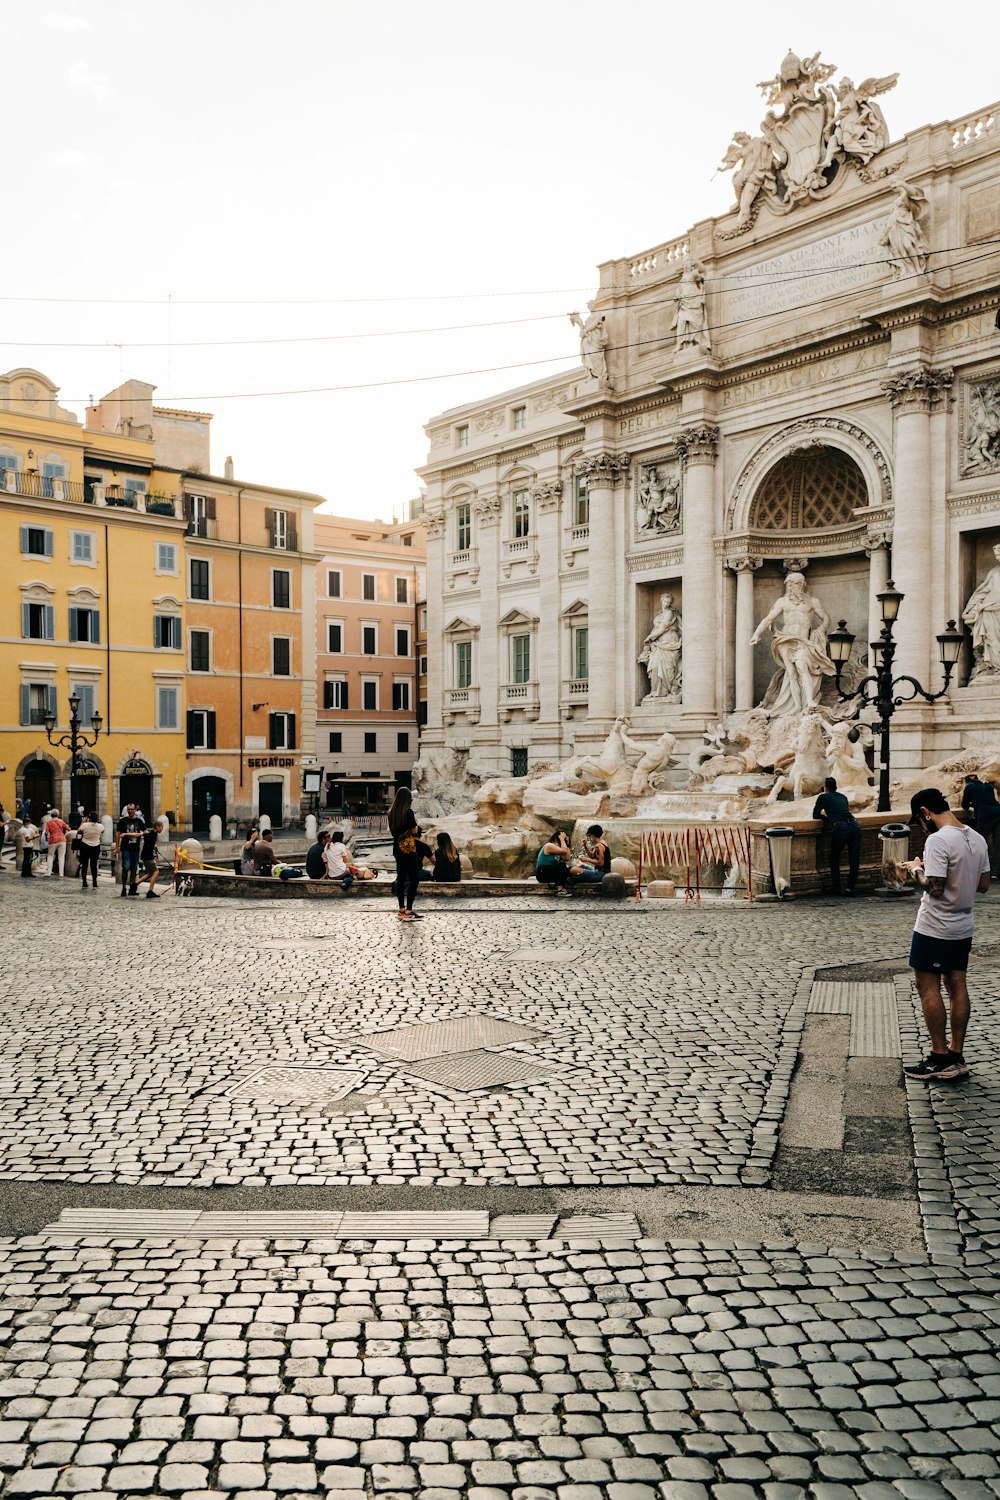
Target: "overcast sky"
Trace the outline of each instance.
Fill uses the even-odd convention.
[[[598,262],[647,248],[732,205],[730,178],[713,174],[735,128],[755,131],[763,111],[757,81],[775,74],[786,49],[821,54],[855,79],[899,71],[899,86],[881,101],[892,135],[981,108],[998,96],[996,0],[844,6],[790,3],[678,5],[652,0],[512,0],[490,7],[471,0],[294,0],[279,6],[259,0],[134,0],[39,0],[5,16],[3,105],[8,130],[0,367],[35,366],[52,378],[73,410],[132,375],[157,384],[156,402],[213,411],[213,470],[232,453],[238,478],[323,492],[340,513],[389,518],[419,487],[412,470],[427,457],[423,423],[434,413],[576,364],[578,341],[564,315],[593,295]]]

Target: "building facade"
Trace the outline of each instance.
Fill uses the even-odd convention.
[[[582,367],[440,414],[429,422],[425,520],[428,538],[428,723],[424,747],[464,753],[479,774],[513,773],[595,748],[622,714],[639,740],[670,730],[689,751],[725,716],[763,703],[776,668],[767,638],[750,639],[794,572],[801,572],[832,624],[845,618],[863,658],[880,625],[877,595],[891,576],[905,596],[896,626],[897,666],[933,690],[941,684],[934,635],[971,608],[962,668],[950,693],[935,705],[903,707],[894,719],[894,767],[924,765],[978,739],[1000,740],[1000,623],[995,668],[982,641],[997,613],[977,628],[970,600],[979,584],[1000,610],[1000,571],[988,582],[1000,536],[1000,336],[996,326],[1000,264],[1000,106],[926,128],[891,143],[877,99],[895,80],[869,80],[864,93],[790,54],[770,86],[760,137],[737,133],[730,152],[737,206],[636,256],[603,264],[590,317],[579,319]]]
[[[9,812],[26,799],[36,820],[52,805],[68,816],[71,810],[69,750],[49,743],[45,718],[54,717],[56,740],[68,733],[71,695],[77,697],[82,730],[89,734],[94,713],[103,719],[97,743],[77,757],[77,797],[86,810],[116,816],[124,802],[135,801],[148,817],[165,812],[183,822],[185,808],[184,521],[175,475],[157,468],[151,435],[94,433],[58,403],[58,389],[39,371],[21,368],[0,376],[0,548],[6,563],[6,585],[0,605],[0,799]]]
[[[360,815],[382,811],[395,784],[407,784],[418,752],[417,609],[425,581],[425,544],[422,526],[417,521],[391,525],[319,514],[315,517],[316,579],[316,710],[314,727],[317,759],[324,769],[325,786],[321,806]]]

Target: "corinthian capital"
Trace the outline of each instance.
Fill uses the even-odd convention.
[[[953,371],[949,369],[935,370],[918,366],[907,371],[901,372],[882,382],[882,388],[886,393],[894,410],[903,412],[916,411],[930,411],[946,398],[953,381]]]
[[[550,512],[558,508],[561,502],[563,487],[560,481],[553,481],[536,486],[532,494],[541,513]]]
[[[499,523],[502,504],[500,495],[481,495],[472,503],[481,528],[491,527]]]
[[[602,451],[583,458],[578,465],[578,473],[587,478],[592,486],[606,486],[613,487],[622,483],[629,473],[631,460],[629,454]]]
[[[755,572],[761,565],[762,560],[759,556],[747,555],[731,557],[726,560],[726,567],[737,574]]]
[[[438,540],[444,535],[446,527],[446,519],[443,511],[427,511],[422,518],[426,536],[428,540]]]
[[[709,424],[700,424],[683,431],[677,439],[678,452],[686,464],[713,464],[716,456],[719,434],[719,427]]]

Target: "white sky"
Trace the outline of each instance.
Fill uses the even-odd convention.
[[[593,294],[597,262],[645,249],[732,205],[730,179],[712,175],[736,127],[755,132],[764,109],[756,82],[775,74],[786,49],[821,54],[855,79],[899,71],[898,87],[881,101],[894,139],[916,126],[967,114],[998,97],[996,0],[844,6],[845,22],[824,6],[797,3],[674,5],[661,0],[421,0],[294,0],[282,7],[259,0],[51,0],[38,0],[5,17],[3,102],[7,131],[4,266],[0,287],[0,368],[34,365],[55,380],[73,410],[131,376],[157,383],[156,402],[213,411],[213,470],[232,453],[238,478],[323,492],[339,513],[387,518],[418,490],[413,469],[427,457],[423,424],[431,414],[576,364],[578,339],[563,315]],[[364,338],[341,337],[515,319],[548,319],[499,327]],[[430,377],[417,383],[302,395],[258,394]],[[452,379],[440,376],[533,360],[552,362]]]

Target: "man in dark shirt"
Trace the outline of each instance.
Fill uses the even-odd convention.
[[[308,878],[319,880],[329,878],[324,857],[324,852],[330,841],[330,832],[325,830],[318,833],[317,840],[308,850],[306,857],[306,874]]]
[[[159,895],[154,889],[158,874],[158,869],[156,853],[159,834],[159,825],[154,823],[144,829],[141,836],[140,861],[143,871],[137,883],[149,882],[149,888],[146,894],[146,899],[159,899]]]
[[[117,824],[116,831],[115,853],[120,856],[122,885],[121,897],[134,896],[137,892],[138,865],[143,822],[134,803],[129,803]]]
[[[825,791],[818,796],[812,812],[813,819],[820,819],[829,831],[830,842],[831,889],[833,894],[841,895],[840,858],[842,849],[847,845],[849,858],[849,874],[845,895],[854,896],[860,862],[861,830],[851,811],[849,801],[845,795],[837,791],[837,781],[829,776],[824,783]]]
[[[981,780],[976,773],[967,774],[962,799],[962,808],[970,813],[974,827],[987,841],[990,856],[991,870],[995,877],[1000,867],[1000,851],[997,846],[1000,832],[1000,805],[997,801],[995,788],[992,782]]]

